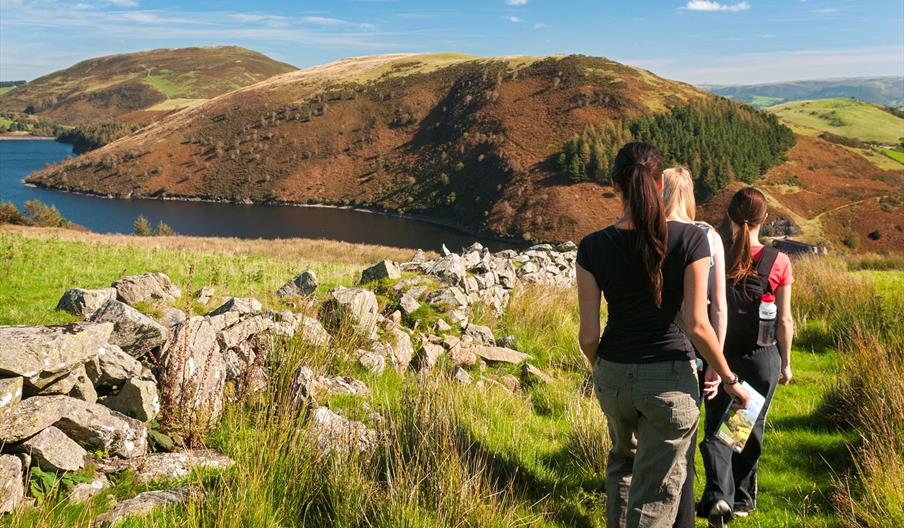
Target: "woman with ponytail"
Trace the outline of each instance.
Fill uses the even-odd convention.
[[[788,257],[774,249],[763,246],[759,241],[759,232],[768,215],[766,198],[759,190],[750,187],[739,190],[733,197],[727,209],[733,238],[726,257],[728,321],[724,353],[731,368],[765,398],[764,405],[742,452],[737,453],[713,436],[731,401],[731,394],[719,393],[714,399],[706,401],[705,437],[700,447],[706,473],[706,485],[698,513],[709,518],[710,526],[723,526],[734,517],[745,516],[756,507],[757,477],[758,460],[762,451],[765,420],[777,384],[788,384],[791,379],[790,354],[793,331],[791,308],[791,265]],[[772,300],[776,303],[778,314],[774,342],[764,345],[759,335],[759,304]]]
[[[580,315],[579,345],[592,366],[595,393],[607,418],[611,442],[606,481],[608,527],[671,527],[676,516],[680,491],[686,477],[688,449],[697,428],[699,392],[694,354],[694,346],[723,381],[724,391],[738,399],[740,406],[746,407],[748,396],[726,362],[707,314],[707,280],[710,262],[709,246],[702,230],[687,223],[667,221],[662,199],[661,152],[650,144],[636,142],[625,145],[616,156],[612,169],[612,183],[621,196],[625,215],[614,224],[585,237],[579,244],[576,269]],[[601,298],[605,295],[608,316],[602,336],[600,330]],[[675,321],[681,313],[684,333]]]

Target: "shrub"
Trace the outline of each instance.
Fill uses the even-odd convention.
[[[868,237],[870,240],[877,241],[881,239],[881,234],[879,230],[875,230],[868,233]]]
[[[27,219],[18,210],[12,202],[0,203],[0,224],[9,224],[24,225],[27,223]]]
[[[856,232],[851,232],[848,236],[844,238],[842,242],[848,247],[852,249],[857,249],[860,245],[860,235]]]
[[[41,227],[67,227],[71,226],[71,222],[64,218],[55,206],[49,206],[37,200],[29,200],[24,203],[26,211],[28,224]]]
[[[136,219],[133,224],[133,229],[132,234],[138,236],[150,236],[153,234],[150,223],[148,219],[142,215],[139,215]]]
[[[160,220],[155,229],[153,234],[156,236],[172,236],[176,234],[174,230],[167,224]]]

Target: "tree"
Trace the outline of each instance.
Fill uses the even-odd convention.
[[[154,231],[154,236],[172,236],[176,234],[174,230],[167,224],[162,221],[160,221],[157,225]]]
[[[132,234],[138,236],[150,236],[154,233],[152,233],[151,225],[148,219],[142,215],[139,215],[133,224],[133,229]]]
[[[28,222],[32,225],[43,227],[68,227],[72,224],[63,217],[55,206],[49,206],[37,200],[31,200],[25,202],[24,206],[26,210]]]

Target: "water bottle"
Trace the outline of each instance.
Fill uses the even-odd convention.
[[[775,342],[775,333],[777,313],[777,307],[775,303],[775,296],[769,292],[762,295],[759,307],[759,329],[757,341],[758,346],[764,347],[773,345]]]

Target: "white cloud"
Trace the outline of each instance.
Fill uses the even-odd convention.
[[[506,0],[506,4],[513,6],[517,6],[526,5],[528,2],[528,0]]]
[[[515,16],[504,16],[503,19],[513,23],[522,23],[523,19],[519,17]]]
[[[547,28],[548,26],[548,25],[542,22],[536,22],[533,27],[536,29],[540,29]]]
[[[137,7],[139,3],[137,0],[106,0],[106,4],[115,6],[120,7]]]
[[[747,10],[751,7],[749,3],[745,1],[733,4],[724,4],[719,2],[708,0],[689,0],[684,9],[692,11],[729,11],[734,12]]]

